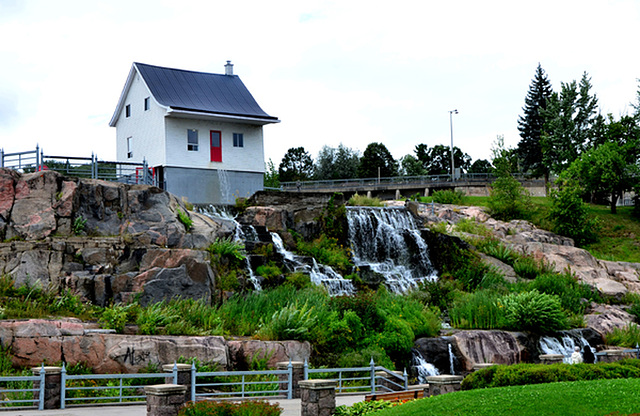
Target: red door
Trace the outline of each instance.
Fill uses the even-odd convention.
[[[211,153],[211,162],[222,162],[221,139],[221,131],[210,131]]]

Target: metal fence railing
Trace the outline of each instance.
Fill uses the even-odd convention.
[[[291,365],[287,370],[244,371],[196,372],[192,366],[191,400],[195,401],[198,397],[212,397],[220,399],[262,398],[268,396],[277,396],[292,399],[292,382],[293,378]],[[283,379],[278,378],[285,375]]]
[[[309,369],[307,362],[304,363],[304,380],[309,379],[310,374],[313,374],[320,378],[330,379],[336,381],[336,389],[337,393],[369,393],[373,394],[380,390],[384,391],[405,390],[408,388],[408,376],[406,371],[401,375],[386,368],[381,366],[376,366],[372,359],[368,367]]]
[[[43,365],[38,375],[28,376],[6,376],[0,377],[0,408],[36,408],[39,410],[44,410],[45,390],[45,376],[46,372]]]
[[[15,153],[6,153],[0,148],[0,168],[9,168],[25,173],[46,170],[55,170],[67,176],[96,179],[132,184],[158,185],[153,170],[148,167],[146,160],[141,163],[132,162],[110,161],[99,160],[95,153],[88,157],[63,156],[55,155],[45,155],[37,145],[35,150]]]

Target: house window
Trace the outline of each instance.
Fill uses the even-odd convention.
[[[130,117],[131,113],[131,108],[129,104],[127,106],[126,104],[125,111],[125,115],[127,118]]]
[[[144,100],[144,111],[148,111],[150,108],[150,97],[146,97]]]
[[[126,141],[127,143],[127,158],[131,158],[133,157],[132,146],[132,137],[127,137]]]
[[[187,149],[189,151],[198,151],[198,131],[194,129],[188,129],[187,132],[187,140],[188,138]]]
[[[243,144],[243,134],[241,133],[233,133],[233,146],[236,147],[244,147]]]

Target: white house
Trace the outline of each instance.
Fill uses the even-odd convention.
[[[193,203],[231,204],[238,197],[248,196],[263,188],[264,160],[263,125],[279,122],[278,118],[269,115],[262,110],[238,76],[233,74],[233,66],[228,60],[223,74],[205,73],[161,67],[138,63],[133,64],[109,126],[116,127],[117,147],[117,161],[142,162],[144,158],[152,169],[160,187]]]

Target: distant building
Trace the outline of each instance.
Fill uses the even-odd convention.
[[[263,188],[264,160],[263,126],[280,120],[263,111],[238,76],[233,74],[233,65],[227,60],[224,75],[167,68],[138,63],[133,64],[109,126],[116,127],[117,161],[140,162],[145,158],[160,187],[193,203],[232,204],[236,197],[248,196]]]

